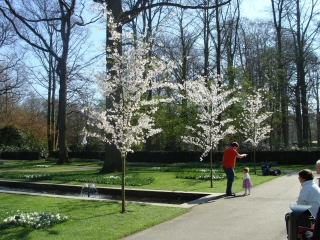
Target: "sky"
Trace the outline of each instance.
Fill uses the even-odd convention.
[[[262,18],[267,18],[271,10],[271,0],[242,0],[241,8],[243,17],[247,17],[251,19]],[[94,35],[93,39],[97,42],[97,39],[100,39],[98,45],[102,44],[104,38],[102,32],[97,30],[98,29],[94,29]]]
[[[252,19],[268,17],[269,14],[271,10],[271,0],[243,0],[243,2],[241,6],[243,12],[242,15]]]

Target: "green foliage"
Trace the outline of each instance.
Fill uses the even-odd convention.
[[[8,125],[0,129],[0,145],[6,146],[19,147],[25,143],[23,133],[16,128],[16,127],[12,125]]]
[[[96,138],[91,137],[87,137],[87,143],[85,144],[79,143],[71,145],[67,148],[71,151],[78,152],[84,152],[82,151],[89,152],[95,152],[104,151],[105,149],[105,143]]]
[[[157,144],[157,149],[167,151],[173,151],[190,150],[190,147],[194,150],[198,150],[194,146],[189,146],[189,145],[183,142],[181,136],[189,134],[186,125],[190,125],[194,126],[197,122],[196,119],[197,113],[197,109],[195,105],[186,103],[185,101],[180,104],[164,104],[160,105],[158,110],[155,115],[155,126],[164,130],[155,137]]]
[[[8,125],[0,129],[0,151],[3,152],[28,152],[35,151],[40,152],[41,157],[45,157],[47,152],[47,147],[46,142],[38,138],[34,135],[31,133],[25,133],[20,130],[14,126],[12,125]]]
[[[42,140],[38,138],[34,135],[31,133],[29,134],[24,134],[24,142],[25,150],[28,149],[30,150],[28,151],[40,151],[42,154],[42,156],[45,156],[45,154],[47,151],[47,142]]]

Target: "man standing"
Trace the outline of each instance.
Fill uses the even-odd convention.
[[[235,193],[232,192],[232,186],[234,179],[234,170],[236,163],[236,158],[242,158],[247,156],[247,154],[239,154],[237,151],[239,145],[237,142],[233,142],[229,147],[224,150],[223,159],[222,165],[227,177],[227,181],[226,194],[228,196],[235,196]]]

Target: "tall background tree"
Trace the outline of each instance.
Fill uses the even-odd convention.
[[[87,25],[82,15],[85,5],[85,1],[80,1],[77,5],[75,0],[66,1],[60,0],[53,2],[47,1],[44,4],[37,1],[33,2],[23,0],[17,1],[13,3],[8,0],[4,0],[0,6],[0,11],[5,18],[10,22],[17,35],[28,44],[33,47],[49,54],[57,63],[54,70],[59,79],[58,126],[59,131],[58,136],[59,159],[57,163],[62,164],[69,161],[68,157],[66,131],[67,131],[67,97],[68,75],[68,59],[70,48],[70,42],[72,31],[77,27]],[[51,30],[57,34],[60,48],[52,48],[52,36],[47,30],[48,25],[53,28]],[[49,100],[51,96],[48,96]]]

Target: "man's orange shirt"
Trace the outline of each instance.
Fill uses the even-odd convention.
[[[236,161],[236,157],[238,154],[238,152],[234,149],[230,147],[226,148],[228,149],[225,149],[223,156],[223,161],[222,165],[227,168],[235,168]]]

